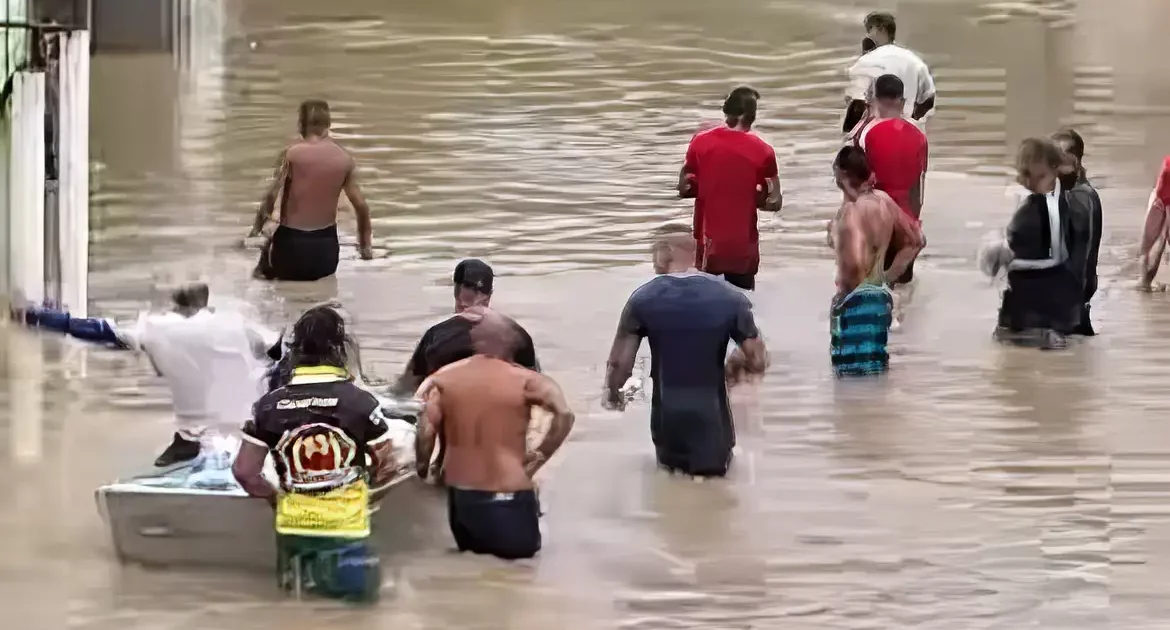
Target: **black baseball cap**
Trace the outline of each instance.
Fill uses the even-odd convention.
[[[491,267],[483,261],[478,259],[467,259],[459,262],[454,271],[453,278],[454,285],[469,288],[484,294],[491,295],[493,288],[494,273]]]

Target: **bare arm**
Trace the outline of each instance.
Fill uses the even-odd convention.
[[[773,150],[769,147],[767,156],[760,172],[762,181],[758,186],[767,193],[759,209],[770,212],[778,212],[782,209],[783,196],[778,174],[777,158]]]
[[[921,175],[911,188],[910,193],[910,197],[911,209],[915,218],[920,219],[924,201],[925,181],[928,168],[928,146],[923,144],[921,157],[922,171]]]
[[[443,417],[442,410],[441,392],[436,382],[431,378],[424,382],[419,396],[424,402],[424,409],[417,429],[415,446],[416,466],[416,472],[421,479],[427,479],[431,469],[431,460],[438,437],[441,431]]]
[[[842,133],[849,133],[861,122],[865,115],[867,110],[867,105],[865,101],[861,99],[853,99],[848,101],[847,107],[843,121],[842,128]]]
[[[695,197],[695,190],[692,185],[693,181],[692,175],[687,170],[685,165],[680,171],[677,186],[678,197],[683,199]]]
[[[850,294],[863,280],[866,274],[865,265],[865,241],[863,220],[860,215],[864,211],[862,205],[866,202],[851,202],[853,206],[849,211],[844,211],[837,225],[836,247],[837,251],[837,273],[836,282],[838,290],[836,300]]]
[[[1149,288],[1157,274],[1167,243],[1167,209],[1155,194],[1151,199],[1145,220],[1139,251],[1141,269],[1140,286],[1144,288]]]
[[[395,456],[395,444],[388,429],[387,419],[382,412],[380,402],[374,395],[370,394],[372,408],[368,416],[368,422],[364,428],[364,436],[369,453],[371,457],[370,480],[373,491],[370,498],[377,500],[384,496],[390,488],[390,483],[398,476],[399,466]]]
[[[826,228],[826,232],[827,242],[830,247],[835,249],[835,236],[837,224],[841,221],[846,205],[844,203],[839,208],[834,218],[830,220]]]
[[[918,225],[899,209],[894,207],[889,209],[895,215],[894,226],[894,237],[891,242],[902,244],[895,254],[890,266],[886,273],[889,278],[897,278],[902,276],[906,269],[926,244],[922,231]]]
[[[612,408],[620,409],[624,407],[624,399],[621,393],[622,388],[631,376],[639,347],[641,343],[641,337],[620,331],[615,336],[607,363],[606,385],[607,403]]]
[[[413,392],[417,391],[422,382],[423,378],[417,376],[411,373],[408,366],[407,371],[400,375],[391,388],[391,392],[398,396],[403,396],[408,395]]]
[[[783,201],[783,195],[778,176],[774,176],[766,179],[764,185],[767,194],[760,209],[765,211],[774,213],[778,212],[782,209]]]
[[[343,189],[347,198],[354,209],[358,232],[358,245],[363,259],[368,259],[372,257],[371,247],[372,243],[372,224],[370,210],[358,183],[356,166],[352,165],[346,178]]]
[[[680,170],[677,186],[678,194],[680,198],[694,198],[697,192],[693,184],[696,171],[695,164],[695,160],[694,139],[688,147],[684,160],[684,164]]]
[[[526,463],[526,472],[531,477],[550,459],[561,446],[569,434],[575,422],[575,417],[558,385],[549,377],[534,373],[525,384],[525,395],[528,404],[541,407],[552,413],[551,425],[541,441]]]
[[[915,120],[920,120],[927,115],[930,111],[934,109],[935,103],[936,88],[928,67],[923,63],[919,69],[918,78],[918,102],[916,102],[912,112],[912,118]]]
[[[912,118],[915,120],[920,120],[927,115],[930,111],[934,109],[935,103],[935,97],[932,95],[922,102],[915,105],[912,114]]]
[[[765,372],[769,364],[769,359],[766,347],[754,318],[751,301],[741,295],[741,300],[731,334],[732,339],[738,347],[729,358],[725,367],[725,374],[729,384],[736,384],[746,375],[760,376]]]
[[[290,174],[287,161],[287,149],[280,153],[274,169],[273,175],[256,215],[252,229],[249,236],[254,237],[259,235],[265,224],[273,215],[277,198],[281,191],[288,181]]]
[[[275,505],[277,490],[262,476],[263,467],[269,449],[246,439],[241,445],[232,467],[233,476],[249,496],[266,499],[271,505]]]
[[[416,345],[415,349],[403,372],[392,387],[392,392],[398,396],[405,396],[414,394],[418,392],[426,377],[426,365],[425,352],[430,342],[430,330],[428,330]]]
[[[602,405],[612,409],[624,409],[625,400],[621,393],[621,389],[632,374],[638,350],[645,332],[636,314],[635,301],[636,291],[627,302],[620,316],[617,331],[608,357],[605,387],[606,395]]]

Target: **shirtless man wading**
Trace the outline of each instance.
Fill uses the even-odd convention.
[[[829,228],[829,241],[836,251],[837,265],[837,291],[832,303],[830,356],[837,377],[883,373],[888,369],[887,335],[892,319],[892,298],[887,285],[887,277],[900,277],[923,246],[921,231],[886,193],[874,189],[874,180],[864,153],[860,148],[847,146],[839,152],[834,163],[834,172],[838,187],[844,192],[845,200]],[[897,249],[887,270],[885,263],[889,249]]]
[[[321,100],[306,100],[299,107],[299,124],[302,140],[291,145],[281,153],[269,188],[261,204],[249,237],[257,237],[273,213],[278,195],[281,199],[280,223],[263,249],[254,275],[261,278],[294,281],[313,281],[335,274],[339,259],[339,243],[336,223],[339,197],[343,191],[353,208],[357,222],[359,252],[363,261],[372,258],[372,229],[369,207],[359,189],[354,159],[330,137],[331,118],[328,104]]]
[[[533,557],[542,547],[539,519],[540,511],[532,477],[564,442],[575,420],[559,387],[550,378],[509,362],[519,341],[514,324],[504,316],[479,307],[466,316],[477,320],[470,333],[477,355],[443,367],[425,380],[418,393],[426,406],[416,438],[417,474],[424,480],[431,471],[431,460],[437,437],[441,435],[446,453],[440,476],[447,487],[450,528],[459,550],[492,555],[509,560]],[[526,441],[532,406],[541,406],[553,414],[551,425],[539,447],[527,452]]]

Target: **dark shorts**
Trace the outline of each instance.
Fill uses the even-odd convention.
[[[283,535],[277,534],[277,574],[279,588],[291,592],[302,591],[331,598],[368,603],[378,600],[381,584],[380,561],[363,539]]]
[[[277,227],[271,238],[261,252],[258,269],[263,277],[272,280],[299,281],[314,281],[333,275],[336,271],[339,260],[340,247],[336,225],[313,231],[299,230],[282,225]]]
[[[724,280],[728,281],[732,287],[738,287],[744,290],[756,290],[756,274],[722,274]]]
[[[732,448],[712,447],[702,449],[709,451],[718,450],[718,453],[708,453],[706,457],[695,457],[694,452],[683,456],[676,451],[657,450],[657,462],[660,467],[668,472],[696,477],[718,478],[723,477],[728,473],[733,456]]]
[[[448,512],[450,529],[459,550],[491,555],[508,560],[531,558],[540,551],[542,544],[539,522],[540,511],[538,499],[534,490],[505,493],[462,489],[448,487]]]
[[[652,401],[651,418],[651,435],[658,465],[673,472],[699,477],[721,477],[726,475],[730,467],[736,438],[734,426],[725,397],[720,395],[725,385],[721,382],[708,388],[691,388],[671,387],[660,390]]]
[[[755,278],[756,274],[723,273],[714,275],[719,275],[730,284],[739,288],[750,291],[754,291],[755,285]]]
[[[830,356],[834,372],[839,377],[878,374],[887,371],[889,365],[888,342],[888,331],[892,321],[892,296],[886,288],[864,283],[848,295],[840,303],[833,306],[830,322],[831,329]]]

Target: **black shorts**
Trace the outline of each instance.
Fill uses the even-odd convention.
[[[750,291],[754,291],[755,285],[755,274],[723,273],[714,275],[720,275],[729,283],[739,288]]]
[[[540,511],[538,499],[534,490],[503,493],[448,487],[448,512],[450,529],[459,550],[491,555],[508,560],[531,558],[540,551],[542,544],[539,522]]]
[[[706,464],[696,464],[691,457],[681,457],[676,453],[660,450],[656,452],[659,467],[672,473],[687,475],[692,477],[715,478],[724,477],[728,473],[734,452],[730,449],[724,449],[722,457]]]
[[[333,275],[338,267],[340,247],[336,225],[317,230],[306,231],[279,225],[261,253],[258,269],[263,277],[272,280],[299,281],[314,281]]]
[[[670,471],[698,477],[722,477],[728,473],[736,440],[734,425],[728,407],[716,388],[691,390],[676,388],[666,392],[660,392],[658,400],[652,401],[651,418],[651,435],[655,448],[657,463]],[[664,405],[663,400],[671,401]]]

